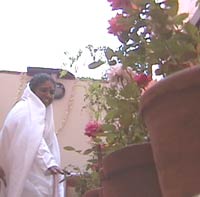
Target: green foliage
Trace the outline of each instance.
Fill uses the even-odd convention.
[[[137,1],[139,0],[131,0],[132,7],[134,5],[135,9],[127,9],[122,7],[118,12],[125,15],[125,21],[119,21],[117,22],[124,26],[128,23],[132,23],[131,27],[122,31],[117,33],[118,38],[122,44],[119,50],[113,51],[111,56],[110,53],[111,49],[107,50],[110,54],[105,56],[107,57],[109,63],[114,57],[117,61],[122,63],[124,67],[131,67],[138,72],[142,72],[151,73],[151,67],[155,64],[160,66],[159,74],[166,76],[177,71],[193,65],[197,65],[200,61],[199,57],[200,53],[199,47],[200,45],[200,34],[199,29],[188,21],[188,13],[184,13],[178,14],[178,9],[179,7],[178,0],[163,1],[147,0]],[[196,4],[200,4],[198,0]]]
[[[77,150],[73,147],[67,146],[63,148],[68,151],[73,151],[80,154],[84,155],[88,155],[87,164],[83,173],[75,168],[73,169],[80,175],[79,180],[76,187],[76,191],[81,195],[87,190],[99,187],[101,183],[100,172],[101,168],[101,164],[102,158],[114,151],[124,147],[130,144],[143,142],[148,140],[147,133],[145,128],[140,118],[138,113],[139,109],[139,101],[141,94],[141,90],[135,82],[126,85],[121,89],[110,87],[108,82],[102,81],[92,81],[85,96],[85,101],[87,101],[87,106],[92,113],[94,120],[102,121],[102,131],[98,133],[95,137],[92,137],[91,146],[88,150]]]
[[[76,174],[77,175],[72,175],[75,180],[76,183],[75,190],[78,196],[78,197],[82,197],[85,192],[91,189],[94,189],[101,185],[100,184],[99,173],[96,171],[87,169],[84,171],[83,171],[79,168],[75,166],[71,165],[70,165],[66,167],[68,174],[69,172],[69,170]],[[71,176],[69,176],[65,178],[66,180]]]
[[[77,185],[75,189],[75,190],[79,195],[79,197],[82,197],[85,192],[91,189],[94,189],[98,187],[99,185],[100,187],[100,181],[98,172],[93,171],[89,173],[86,173],[80,174],[80,180]]]
[[[104,91],[104,89],[101,82],[97,81],[92,81],[89,86],[87,93],[85,95],[85,101],[89,102],[88,103],[87,107],[89,108],[91,112],[94,117],[95,120],[101,120],[103,118],[102,115],[103,110],[104,112],[105,104],[105,97],[103,97]]]
[[[118,22],[121,28],[124,23],[125,28],[114,33],[121,42],[121,46],[116,50],[106,47],[101,47],[95,48],[91,45],[86,46],[94,60],[88,67],[93,69],[107,62],[111,67],[117,63],[122,64],[124,69],[132,68],[137,73],[152,73],[152,65],[159,65],[159,69],[155,73],[165,76],[190,66],[200,63],[200,34],[199,29],[187,21],[188,13],[178,14],[178,0],[163,1],[147,0],[130,0],[131,4],[131,9],[126,7],[120,7],[120,13],[124,15]],[[81,154],[89,156],[86,168],[81,178],[77,191],[83,194],[83,191],[97,187],[101,184],[99,171],[101,167],[101,159],[112,152],[131,144],[144,142],[149,140],[146,129],[139,115],[139,106],[142,90],[134,80],[130,83],[124,83],[120,76],[118,82],[119,87],[115,87],[106,82],[92,81],[85,98],[88,104],[87,107],[91,110],[94,120],[102,122],[102,131],[92,138],[91,148],[83,151],[76,150],[72,147],[64,147],[69,151],[74,151]],[[102,58],[102,54],[106,59]],[[93,167],[97,164],[96,168]]]
[[[141,94],[141,90],[135,82],[125,85],[122,89],[114,88],[110,87],[108,83],[101,83],[97,81],[91,84],[89,88],[89,92],[87,93],[86,98],[89,99],[89,105],[92,112],[93,110],[94,118],[97,120],[99,120],[103,123],[102,128],[103,132],[99,133],[96,137],[94,143],[100,144],[104,144],[103,152],[103,156],[108,154],[111,152],[126,146],[130,144],[142,142],[148,140],[147,135],[146,129],[143,124],[142,120],[140,119],[139,112],[139,101]]]
[[[70,61],[68,63],[71,68],[74,64],[74,63],[78,61],[81,56],[83,52],[82,50],[79,50],[75,56],[70,56],[69,55],[69,53],[67,51],[63,53],[67,56],[68,56],[70,57],[68,57],[68,61]]]

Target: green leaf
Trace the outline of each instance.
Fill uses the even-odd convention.
[[[179,1],[177,0],[169,0],[165,2],[167,3],[166,4],[169,8],[167,11],[169,15],[174,16],[177,14],[179,7]]]
[[[69,146],[65,146],[64,149],[68,151],[75,151],[77,150],[73,147]]]
[[[94,69],[100,66],[105,63],[104,61],[100,60],[98,61],[96,61],[89,64],[88,67],[90,69]]]
[[[61,78],[65,77],[68,73],[68,71],[66,70],[61,70],[60,73],[59,78]]]
[[[177,15],[174,19],[175,24],[178,25],[182,25],[184,20],[188,18],[189,14],[187,13],[184,13]]]
[[[138,98],[140,96],[140,92],[139,88],[136,83],[132,82],[134,83],[131,83],[125,86],[124,89],[123,88],[120,92],[120,96],[121,95],[126,98]]]
[[[110,144],[114,143],[117,135],[115,134],[117,133],[108,133],[107,136],[106,140],[108,144]]]
[[[184,27],[185,27],[185,29],[190,37],[195,41],[195,43],[196,45],[196,42],[200,42],[199,29],[194,25],[188,22],[189,23],[186,23]]]
[[[103,130],[106,131],[110,131],[111,129],[111,131],[115,130],[115,126],[111,124],[103,124],[102,127]],[[102,136],[107,134],[104,133],[101,134]]]
[[[73,151],[79,153],[83,152],[81,150],[77,150],[73,147],[69,146],[65,146],[64,149],[68,151]]]
[[[92,151],[93,153],[93,149],[88,149],[84,151],[83,154],[83,155],[87,155],[91,153]]]
[[[114,56],[114,52],[111,48],[107,47],[105,51],[105,55],[108,60],[109,60]]]

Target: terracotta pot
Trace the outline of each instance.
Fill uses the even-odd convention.
[[[70,175],[67,179],[66,184],[67,187],[76,187],[77,184],[80,178],[78,175],[73,175],[71,177]]]
[[[101,186],[100,188],[93,189],[86,192],[83,196],[84,197],[103,197],[102,190]]]
[[[72,195],[74,195],[70,193],[75,193],[75,188],[77,184],[79,181],[80,177],[77,175],[72,175],[66,178],[68,179],[65,181],[65,191],[66,189],[65,193],[65,197],[67,197]]]
[[[141,113],[150,135],[153,153],[157,169],[163,197],[190,197],[200,193],[200,116],[200,67],[192,67],[192,68],[181,71],[157,83],[145,92],[141,100]]]
[[[103,159],[103,169],[104,177],[102,178],[103,194],[104,197],[134,197],[132,196],[139,197],[161,197],[160,189],[158,181],[157,174],[154,163],[153,158],[151,147],[149,143],[142,144],[137,144],[129,146],[114,152],[109,155]]]

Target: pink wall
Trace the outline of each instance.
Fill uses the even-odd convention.
[[[185,12],[190,14],[190,18],[192,17],[197,8],[196,6],[195,8],[196,0],[179,0],[179,12],[181,13]]]

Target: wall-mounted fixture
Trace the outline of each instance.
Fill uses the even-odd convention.
[[[55,96],[53,97],[56,99],[60,99],[64,97],[65,93],[65,88],[63,84],[59,82],[56,82]]]

